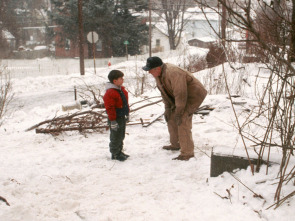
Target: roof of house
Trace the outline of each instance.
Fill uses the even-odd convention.
[[[196,37],[188,39],[188,41],[191,41],[196,40],[208,43],[216,41],[216,38],[214,38],[210,36],[205,36],[207,37]]]
[[[185,15],[185,19],[192,20],[204,20],[217,21],[219,20],[219,16],[217,12],[211,9],[207,8],[203,9],[203,11],[198,7],[194,7],[192,8],[188,8]]]
[[[15,38],[8,30],[4,29],[2,31],[2,37],[6,39],[15,39]]]

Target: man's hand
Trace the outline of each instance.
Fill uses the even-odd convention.
[[[111,130],[116,131],[118,130],[118,123],[115,121],[111,121],[111,127],[110,125]]]
[[[176,115],[175,117],[175,121],[178,126],[180,126],[182,122],[181,115]]]
[[[166,108],[164,114],[165,121],[168,122],[171,116],[171,109],[170,108]]]

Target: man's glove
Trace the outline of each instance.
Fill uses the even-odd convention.
[[[128,114],[125,118],[127,123],[128,122],[130,121],[129,115]]]
[[[176,115],[175,117],[175,121],[178,126],[180,126],[182,122],[181,115]]]
[[[111,122],[110,126],[111,130],[116,131],[118,130],[118,125],[117,121],[111,121],[110,124]]]
[[[166,108],[164,114],[165,121],[168,122],[171,116],[171,109],[170,108]]]

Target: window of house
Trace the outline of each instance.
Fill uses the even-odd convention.
[[[99,39],[96,43],[96,51],[102,51],[102,41]]]
[[[162,44],[160,44],[160,39],[156,39],[156,47],[158,47]]]
[[[70,39],[65,39],[65,50],[70,50]]]

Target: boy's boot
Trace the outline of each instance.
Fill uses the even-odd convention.
[[[112,160],[125,161],[127,159],[126,155],[125,157],[122,153],[120,153],[116,155],[112,155]]]

